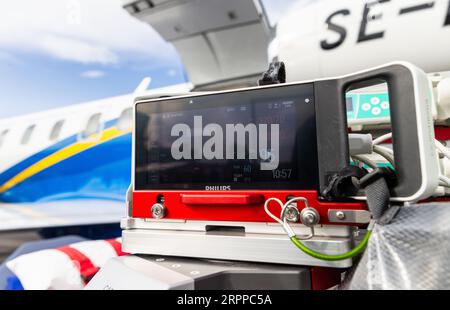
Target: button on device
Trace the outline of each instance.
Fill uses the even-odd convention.
[[[371,99],[371,103],[374,105],[378,105],[380,103],[380,99],[377,97],[372,97]]]
[[[379,107],[375,107],[372,109],[372,113],[375,115],[379,115],[381,113],[381,109]]]
[[[365,103],[362,105],[362,109],[365,111],[369,111],[371,109],[371,105],[369,103]]]

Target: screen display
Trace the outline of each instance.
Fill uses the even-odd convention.
[[[221,190],[244,189],[318,189],[317,149],[313,84],[302,84],[213,94],[138,103],[136,107],[135,158],[135,190],[168,189],[186,189]]]

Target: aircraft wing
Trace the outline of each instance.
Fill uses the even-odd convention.
[[[260,17],[262,13],[257,1],[251,0],[160,0],[156,1],[138,0],[122,0],[124,8],[134,17],[150,25],[167,41],[172,43],[177,50],[187,71],[191,82],[199,89],[208,90],[208,86],[213,83],[221,85],[225,87],[236,84],[247,83],[254,86],[256,79],[268,68],[267,48],[272,35]]]
[[[33,229],[51,227],[77,226],[98,224],[119,223],[121,218],[126,217],[126,211],[125,202],[118,201],[96,200],[70,200],[66,201],[60,201],[22,204],[0,203],[0,232]]]

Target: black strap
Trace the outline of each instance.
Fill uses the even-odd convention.
[[[371,213],[374,220],[378,221],[389,208],[390,206],[390,194],[389,187],[390,183],[394,181],[393,171],[388,168],[379,168],[375,169],[369,173],[364,169],[356,166],[350,166],[343,169],[338,173],[334,174],[331,178],[329,184],[322,194],[327,199],[345,198],[355,196],[360,189],[364,189],[367,199],[368,208]]]
[[[390,194],[388,186],[385,177],[377,177],[370,181],[366,182],[361,186],[365,191],[367,198],[367,204],[370,211],[374,220],[378,221],[388,209],[390,205]],[[366,177],[371,175],[369,173]]]
[[[343,199],[347,198],[351,196],[356,196],[358,192],[360,187],[358,183],[354,182],[364,177],[368,173],[365,169],[355,166],[349,166],[344,168],[339,172],[332,175],[329,181],[328,185],[322,193],[322,196],[329,200],[339,199]]]
[[[272,62],[269,66],[269,68],[262,76],[260,80],[258,80],[258,86],[286,83],[286,75],[285,64],[282,62]]]

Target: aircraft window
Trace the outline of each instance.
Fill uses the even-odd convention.
[[[31,139],[33,133],[36,126],[37,125],[30,125],[25,131],[22,137],[21,142],[22,145],[25,145],[29,143]]]
[[[50,133],[49,139],[52,141],[57,140],[61,132],[62,128],[64,124],[64,120],[58,120],[54,125]]]
[[[119,118],[117,124],[118,129],[122,131],[129,129],[132,127],[133,116],[132,113],[132,108],[128,108],[124,110]]]
[[[10,130],[3,130],[0,134],[0,148],[4,142],[9,131]]]
[[[96,133],[99,133],[101,129],[101,124],[100,119],[101,121],[101,115],[100,113],[96,113],[90,117],[84,130],[82,134],[84,139]]]

